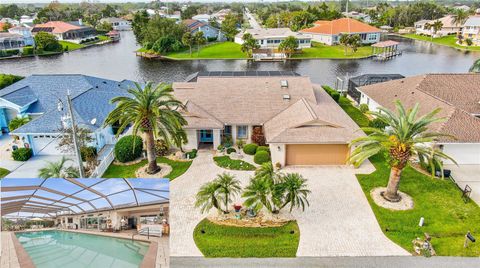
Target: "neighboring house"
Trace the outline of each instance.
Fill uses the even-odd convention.
[[[210,19],[214,18],[213,15],[205,14],[200,14],[193,16],[192,19],[195,20],[201,21],[205,23],[207,23],[211,20]]]
[[[205,38],[210,39],[215,39],[219,41],[225,41],[226,39],[223,33],[218,29],[214,27],[213,27],[207,23],[200,21],[191,19],[183,20],[183,24],[185,24],[192,34],[193,34],[197,32],[203,32]]]
[[[462,35],[464,40],[467,39],[471,39],[473,43],[474,46],[480,46],[480,14],[477,14],[477,15],[469,17],[463,26]]]
[[[348,88],[347,93],[356,103],[360,103],[361,94],[358,90],[358,87],[379,83],[393,80],[405,78],[403,75],[397,74],[366,74],[353,77],[348,80]]]
[[[126,88],[132,84],[131,80],[117,81],[82,75],[31,75],[5,88],[0,91],[0,126],[3,132],[8,131],[8,124],[13,118],[18,117],[30,116],[32,120],[9,134],[19,136],[24,146],[32,148],[34,155],[58,155],[62,153],[57,149],[59,138],[65,129],[71,126],[68,113],[66,93],[70,91],[75,120],[79,127],[89,129],[92,133],[93,140],[90,145],[96,147],[98,152],[107,144],[114,144],[116,141],[111,126],[103,127],[103,123],[108,113],[116,107],[109,102],[113,97],[122,96],[128,96]]]
[[[6,33],[2,32],[4,33],[0,33],[0,51],[5,50],[11,50],[13,49],[22,50],[25,45],[24,37],[21,35],[13,33]]]
[[[418,102],[420,106],[419,116],[426,114],[436,108],[441,108],[441,112],[436,116],[445,118],[444,121],[433,123],[430,130],[454,136],[456,140],[446,137],[438,141],[438,145],[459,164],[480,164],[480,92],[479,88],[480,82],[480,74],[426,74],[357,88],[361,93],[361,103],[367,104],[372,112],[379,107],[394,109],[394,101],[399,100],[407,108],[411,108]]]
[[[371,23],[371,17],[367,14],[355,11],[350,11],[352,12],[342,12],[343,15],[348,18],[352,18],[356,20],[360,20],[366,23]]]
[[[0,18],[0,23],[8,23],[12,25],[12,26],[16,26],[20,25],[20,22],[17,20],[9,18],[2,18],[1,20]]]
[[[420,34],[432,36],[432,35],[439,36],[444,36],[461,32],[463,25],[455,23],[453,15],[447,15],[447,16],[440,18],[436,20],[423,20],[419,21],[414,24],[416,34]],[[431,25],[437,21],[439,21],[443,24],[442,28],[435,33],[433,28]]]
[[[345,34],[353,35],[356,34],[360,35],[363,44],[370,44],[380,42],[381,30],[368,24],[359,21],[354,19],[348,18],[343,18],[330,21],[322,21],[322,20],[314,22],[314,26],[306,29],[300,30],[301,33],[310,34],[312,37],[312,41],[314,41],[329,45],[333,45],[338,44],[340,39],[340,35]]]
[[[188,143],[183,147],[187,149],[211,147],[216,149],[226,135],[231,137],[234,143],[238,140],[243,140],[247,143],[251,142],[253,129],[257,127],[262,129],[271,152],[272,162],[284,165],[344,165],[350,152],[349,141],[364,135],[355,123],[321,87],[312,83],[308,77],[291,72],[251,71],[253,72],[206,72],[195,75],[187,82],[173,83],[174,95],[185,104],[187,111],[183,114],[188,123],[185,127],[188,137]]]
[[[31,28],[27,27],[18,26],[16,27],[10,28],[8,31],[9,33],[16,34],[23,36],[25,46],[33,46],[35,42],[33,36],[31,32]]]
[[[35,18],[27,15],[23,15],[22,17],[21,15],[20,21],[19,21],[21,25],[26,24],[33,24],[33,22]]]
[[[97,35],[96,31],[92,27],[84,26],[81,20],[76,22],[51,21],[46,23],[40,24],[35,25],[31,31],[34,35],[39,32],[46,32],[55,35],[58,39],[75,43],[80,43],[88,39],[96,37]]]
[[[294,36],[298,40],[299,48],[307,48],[311,47],[311,42],[312,38],[311,35],[302,33],[294,32],[287,28],[260,28],[258,29],[247,29],[243,32],[236,35],[234,41],[239,44],[243,44],[242,36],[246,33],[250,33],[254,39],[256,39],[261,49],[277,49],[282,41],[290,36]]]
[[[130,21],[119,18],[109,17],[111,18],[104,18],[100,20],[100,23],[102,23],[106,22],[110,24],[112,26],[113,30],[120,31],[124,31],[131,30],[132,28],[131,23]]]
[[[216,20],[217,22],[221,24],[225,19],[226,16],[230,13],[231,13],[231,9],[222,9],[213,14],[213,16]]]

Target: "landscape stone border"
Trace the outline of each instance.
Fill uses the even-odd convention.
[[[410,210],[414,208],[414,203],[412,197],[408,195],[405,193],[398,191],[399,196],[400,194],[401,200],[398,202],[391,202],[386,200],[382,195],[382,193],[386,191],[386,187],[378,187],[371,190],[370,194],[374,202],[379,206],[388,209],[401,211]]]

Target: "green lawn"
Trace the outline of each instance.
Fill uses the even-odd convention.
[[[233,42],[222,42],[218,43],[209,44],[200,48],[199,54],[197,55],[196,47],[192,47],[192,55],[189,54],[189,50],[179,52],[175,52],[167,54],[166,56],[171,58],[178,59],[246,59],[247,55],[241,51],[241,45],[237,44]]]
[[[416,237],[422,237],[425,232],[432,236],[432,244],[438,255],[449,256],[480,256],[480,243],[472,243],[467,249],[463,249],[464,236],[469,230],[478,239],[480,235],[480,207],[472,201],[465,204],[461,197],[462,193],[452,181],[431,178],[409,167],[404,170],[401,176],[400,191],[407,193],[414,199],[414,209],[406,211],[393,211],[379,207],[371,199],[370,192],[373,188],[387,185],[389,174],[389,169],[382,158],[377,156],[371,159],[377,170],[370,175],[357,175],[359,181],[382,229],[387,237],[412,253],[412,240]],[[422,228],[417,226],[421,216],[425,218],[425,224]]]
[[[256,257],[260,258],[277,257],[295,257],[299,244],[300,232],[296,221],[289,222],[283,226],[279,227],[253,228],[255,227],[238,227],[226,226],[214,224],[207,219],[203,219],[196,227],[193,234],[196,245],[205,257]]]
[[[412,39],[430,42],[437,44],[451,47],[464,50],[475,51],[480,51],[480,46],[469,46],[471,47],[457,45],[456,43],[457,39],[455,35],[450,35],[436,38],[432,38],[428,36],[419,35],[415,34],[405,34],[400,36],[406,37]]]
[[[147,160],[144,160],[139,163],[127,166],[123,166],[119,165],[111,164],[106,171],[102,177],[107,178],[134,178],[136,177],[135,173],[138,169],[147,164]],[[192,161],[174,161],[169,159],[165,157],[158,157],[157,160],[158,163],[166,163],[172,167],[172,171],[164,177],[171,179],[172,180],[178,177],[186,172],[191,165]]]
[[[293,55],[293,58],[315,58],[338,59],[351,59],[369,57],[372,53],[372,48],[369,46],[363,46],[358,48],[357,52],[353,53],[350,48],[345,56],[345,50],[344,46],[337,45],[333,46],[330,46],[315,42],[312,42],[312,48],[306,48],[302,49],[302,53]]]
[[[361,127],[368,127],[369,125],[369,120],[366,116],[366,115],[362,113],[359,109],[352,105],[352,102],[347,98],[343,96],[341,96],[339,102],[340,107]]]
[[[68,51],[72,51],[80,49],[85,47],[86,46],[82,44],[78,44],[66,41],[59,41],[59,42],[62,46],[65,51],[68,46]]]
[[[249,163],[242,160],[232,159],[228,156],[218,156],[213,158],[216,164],[221,167],[226,169],[235,170],[255,170],[255,166]]]
[[[9,174],[10,172],[10,171],[4,168],[0,168],[0,178],[2,178]]]

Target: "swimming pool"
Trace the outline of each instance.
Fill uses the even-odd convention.
[[[51,268],[60,267],[64,268],[97,267],[107,267],[124,268],[139,267],[149,247],[149,243],[117,238],[96,235],[53,230],[46,231],[16,233],[16,236],[23,247],[29,255],[37,268]]]

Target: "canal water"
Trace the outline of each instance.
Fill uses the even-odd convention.
[[[403,51],[403,55],[388,61],[375,61],[371,59],[353,60],[329,60],[325,59],[311,60],[296,60],[285,62],[251,62],[244,60],[207,60],[185,61],[165,61],[144,59],[136,56],[134,52],[138,47],[132,32],[122,32],[122,40],[118,43],[94,47],[53,56],[6,60],[0,61],[0,73],[9,73],[18,75],[67,73],[84,74],[118,80],[128,79],[142,82],[144,81],[165,82],[182,81],[192,73],[200,71],[225,71],[280,70],[294,71],[304,75],[308,75],[316,83],[334,85],[337,76],[344,78],[369,73],[396,73],[408,76],[427,73],[466,72],[476,59],[480,58],[480,52],[463,52],[450,48],[429,43],[396,37],[389,37],[401,42],[399,48]]]

